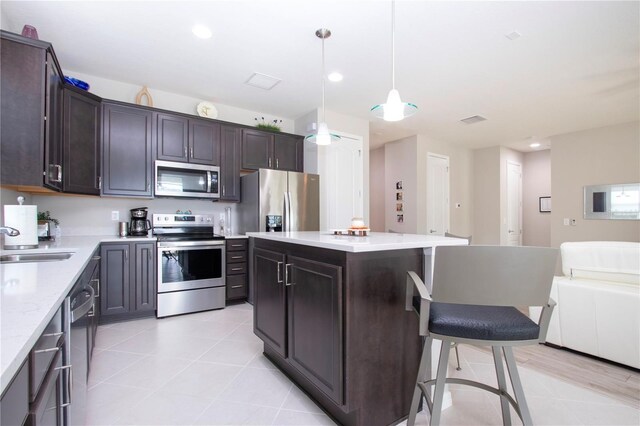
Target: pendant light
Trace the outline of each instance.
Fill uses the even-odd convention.
[[[306,136],[304,140],[320,145],[329,145],[333,142],[338,141],[342,138],[335,134],[330,133],[329,129],[325,121],[325,55],[324,44],[325,40],[331,36],[331,31],[327,29],[321,28],[316,31],[315,35],[322,40],[322,116],[316,129],[316,133]]]
[[[378,118],[382,118],[386,121],[399,121],[414,114],[418,108],[414,103],[402,102],[398,91],[395,87],[395,0],[392,3],[392,88],[388,95],[386,103],[376,105],[371,108],[371,112]]]

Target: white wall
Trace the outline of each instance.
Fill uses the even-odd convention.
[[[106,99],[135,103],[136,95],[143,87],[132,84],[64,69],[65,75],[77,78],[90,84],[90,92]],[[230,122],[253,126],[256,124],[255,118],[265,117],[265,121],[269,122],[274,119],[283,120],[280,126],[283,132],[294,133],[294,120],[287,118],[274,116],[259,112],[213,102],[218,111],[217,119]],[[178,112],[197,115],[196,108],[197,104],[206,99],[196,98],[160,90],[149,87],[148,89],[153,99],[153,107]]]
[[[237,218],[235,214],[235,205],[231,203],[224,203],[199,200],[167,198],[139,199],[104,197],[62,196],[39,195],[33,194],[30,203],[38,205],[38,211],[50,210],[51,216],[59,220],[63,236],[96,235],[116,235],[118,230],[118,221],[111,221],[111,211],[118,211],[120,216],[119,221],[130,221],[130,209],[140,207],[149,207],[149,220],[153,213],[174,213],[178,210],[190,210],[195,214],[219,214],[224,212],[225,207],[232,207],[232,226],[237,229]]]
[[[528,246],[550,247],[550,235],[551,213],[543,213],[539,212],[539,197],[551,196],[551,150],[547,150],[528,152],[523,155],[524,162],[523,167],[523,245]]]
[[[370,191],[369,195],[370,203],[370,227],[372,231],[381,232],[386,232],[385,223],[386,210],[385,207],[385,190],[387,187],[385,181],[385,146],[370,151]]]
[[[612,241],[640,241],[640,220],[584,220],[583,215],[583,187],[587,185],[640,182],[640,121],[624,124],[604,127],[551,137],[551,179],[552,200],[551,227],[551,247],[558,247],[562,242],[571,241],[607,240]],[[576,226],[563,226],[563,218],[576,219]]]
[[[414,135],[403,139],[385,144],[384,148],[385,152],[384,156],[385,168],[384,180],[385,214],[385,231],[391,230],[397,232],[414,234],[418,232],[418,183],[417,160],[416,162],[418,137]],[[397,192],[403,192],[403,213],[396,212],[396,196]],[[403,214],[404,220],[401,224],[397,222],[397,214]],[[396,190],[396,184],[402,180],[402,190]]]
[[[474,232],[472,236],[474,244],[500,245],[500,147],[496,146],[473,151],[473,226]]]

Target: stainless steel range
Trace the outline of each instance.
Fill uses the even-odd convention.
[[[225,308],[225,237],[214,234],[214,215],[154,214],[152,218],[153,226],[153,235],[157,237],[158,296],[157,317],[162,317],[221,308]]]

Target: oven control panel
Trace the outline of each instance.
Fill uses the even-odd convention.
[[[153,214],[152,217],[153,227],[184,226],[213,226],[214,222],[214,215],[206,215],[194,214],[190,215],[184,214]]]

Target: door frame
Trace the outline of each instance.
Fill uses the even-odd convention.
[[[449,232],[450,228],[450,185],[451,187],[450,178],[450,158],[449,156],[432,152],[427,152],[426,161],[426,177],[427,181],[425,187],[425,206],[427,205],[429,198],[429,185],[428,181],[429,173],[429,161],[430,157],[442,159],[446,160],[447,166],[446,194],[445,211],[446,209],[445,220],[445,228],[443,234],[444,237],[444,232]],[[425,231],[427,235],[431,235],[429,231],[429,220],[427,212],[428,211],[425,207],[425,215],[427,216],[425,222]]]
[[[512,160],[506,160],[506,200],[507,204],[506,206],[507,222],[505,227],[502,231],[506,233],[505,239],[506,245],[510,245],[508,229],[509,229],[509,201],[510,197],[509,194],[509,165],[516,166],[519,168],[520,174],[518,184],[518,220],[519,224],[518,235],[518,246],[522,246],[523,232],[523,168],[522,164]]]

